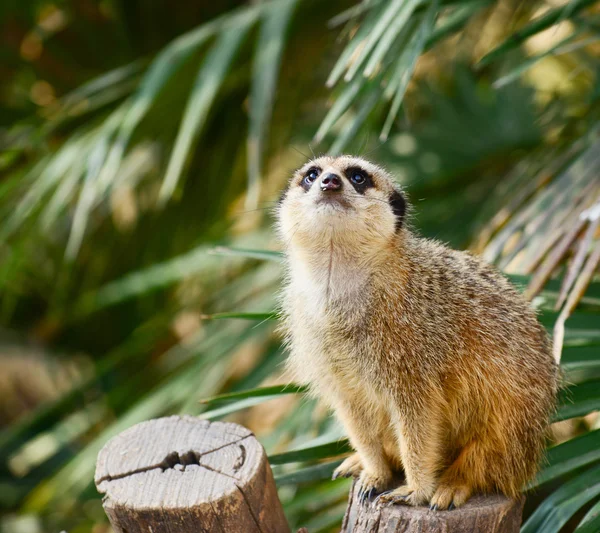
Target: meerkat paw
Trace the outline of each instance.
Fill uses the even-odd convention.
[[[469,498],[472,492],[471,488],[465,484],[441,484],[436,491],[433,496],[430,503],[430,510],[450,510],[462,506]]]
[[[370,472],[370,471],[363,470],[359,478],[358,485],[359,483],[359,489],[358,496],[361,503],[366,499],[371,500],[375,494],[379,493],[387,488],[391,483],[393,476],[391,471]]]
[[[408,485],[403,485],[395,489],[382,493],[378,498],[378,503],[380,504],[397,504],[395,503],[405,504],[413,506],[421,506],[426,504],[429,500],[430,496],[423,491],[415,489]]]
[[[360,457],[359,453],[354,453],[343,461],[334,471],[332,477],[333,481],[334,480],[341,477],[349,478],[347,477],[358,477],[363,469],[362,463]]]

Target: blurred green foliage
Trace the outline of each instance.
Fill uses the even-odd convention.
[[[387,165],[412,198],[414,227],[455,247],[470,247],[503,268],[540,309],[540,320],[558,336],[566,379],[547,463],[529,488],[523,532],[599,532],[600,283],[598,279],[600,200],[598,142],[600,5],[595,1],[441,0],[290,0],[213,2],[114,0],[4,0],[0,5],[0,314],[0,530],[10,533],[48,531],[108,531],[93,480],[95,456],[107,439],[139,421],[172,413],[196,414],[213,419],[228,417],[252,427],[268,451],[290,524],[314,532],[338,529],[347,499],[348,481],[329,481],[330,473],[348,448],[340,427],[314,401],[301,396],[302,388],[286,384],[274,309],[282,269],[269,214],[291,170],[315,153],[351,151]]]

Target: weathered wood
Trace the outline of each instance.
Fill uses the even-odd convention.
[[[236,424],[217,422],[212,423],[190,416],[173,416],[140,423],[125,431],[108,442],[98,455],[95,479],[98,490],[104,494],[103,507],[116,533],[174,533],[207,532],[248,533],[288,533],[289,529],[277,493],[272,473],[263,448],[250,431]]]
[[[474,496],[462,507],[451,511],[432,511],[427,507],[412,507],[404,505],[377,505],[376,501],[365,501],[361,504],[358,499],[358,488],[355,483],[350,493],[349,502],[343,522],[342,533],[518,533],[520,527],[524,498],[512,500],[500,495]]]

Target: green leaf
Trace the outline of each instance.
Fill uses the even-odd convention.
[[[558,533],[576,512],[600,494],[600,466],[597,466],[571,480],[567,481],[540,504],[521,529],[521,533]]]
[[[360,46],[368,37],[373,29],[378,20],[378,12],[375,8],[369,11],[365,20],[360,24],[356,33],[352,39],[345,48],[332,69],[326,82],[326,87],[333,87],[339,80],[348,66],[349,62]]]
[[[255,250],[218,246],[207,251],[208,254],[227,256],[236,256],[254,259],[276,261],[283,261],[283,254],[282,252],[266,250]]]
[[[575,533],[598,533],[600,530],[600,501],[598,501],[588,512],[583,519],[577,528],[576,527]]]
[[[587,347],[569,347],[564,349],[561,360],[562,365],[566,367],[570,365],[589,364],[593,364],[600,361],[600,346],[589,346]]]
[[[201,246],[165,262],[155,264],[148,268],[132,272],[122,278],[109,283],[92,292],[84,294],[76,306],[75,315],[84,315],[105,307],[113,305],[138,295],[145,294],[171,284],[188,276],[199,272],[216,264],[216,258],[210,256],[205,252],[209,249],[205,246]]]
[[[120,126],[117,138],[111,148],[102,172],[102,179],[108,181],[112,180],[117,171],[134,131],[150,109],[155,103],[160,93],[176,71],[191,57],[193,53],[211,37],[221,31],[227,32],[244,25],[251,26],[258,18],[264,6],[260,4],[255,6],[241,8],[226,14],[198,27],[174,40],[160,52],[149,68],[142,81],[139,88],[132,97],[127,112]]]
[[[232,402],[212,410],[201,413],[201,417],[208,420],[214,420],[219,419],[227,415],[249,408],[271,400],[279,398],[282,394],[277,394],[273,395],[261,396],[247,398],[236,402]]]
[[[264,12],[253,64],[249,111],[249,125],[247,145],[248,190],[247,194],[246,209],[254,209],[258,202],[260,190],[260,182],[264,144],[268,132],[268,128],[275,97],[275,92],[281,57],[285,42],[285,34],[292,14],[299,0],[284,0],[269,5],[269,9]]]
[[[527,490],[531,490],[591,463],[600,460],[600,429],[592,431],[551,448],[547,451],[547,465],[540,471],[535,480],[528,485]]]
[[[307,487],[298,487],[294,494],[293,500],[284,502],[284,508],[287,514],[293,514],[307,512],[305,511],[324,507],[341,500],[347,503],[349,486],[353,482],[349,479],[345,479],[345,481],[329,480]]]
[[[561,360],[561,366],[565,373],[566,381],[570,383],[578,383],[595,379],[600,378],[600,346],[570,346],[563,349]]]
[[[122,108],[111,116],[102,127],[86,162],[86,169],[82,188],[77,202],[65,253],[66,257],[72,260],[77,255],[83,239],[91,211],[95,204],[101,183],[99,178],[102,167],[109,150],[110,140],[117,128],[122,116]]]
[[[564,46],[573,40],[581,34],[576,31],[561,41],[544,52],[528,58],[506,74],[495,80],[493,84],[493,88],[500,88],[519,79],[523,73],[530,69],[543,59],[549,56],[557,56],[563,53],[572,52],[581,47],[587,46],[591,43],[587,40],[580,43],[576,43],[569,48]]]
[[[355,116],[352,119],[350,125],[343,128],[340,134],[332,145],[329,151],[330,155],[338,155],[344,150],[350,140],[354,138],[372,110],[380,99],[381,90],[378,88],[369,93],[363,102]]]
[[[345,76],[345,81],[351,81],[375,46],[379,44],[383,48],[390,46],[393,39],[402,29],[411,16],[414,10],[421,2],[421,0],[392,0],[384,5],[378,20],[374,25],[367,38],[365,39],[357,58],[353,59],[351,64]],[[365,69],[365,76],[367,70],[375,67],[372,65],[368,65]],[[388,30],[388,34],[382,38],[386,30]],[[381,53],[380,49],[377,54]]]
[[[341,93],[336,99],[319,127],[314,137],[314,141],[318,143],[321,142],[330,129],[350,106],[355,99],[365,82],[364,78],[361,77],[355,80],[344,88]]]
[[[356,17],[369,10],[382,1],[383,0],[364,0],[359,3],[347,9],[336,15],[328,21],[328,28],[334,28]]]
[[[491,4],[494,0],[476,0],[456,7],[453,12],[444,18],[439,26],[434,29],[425,44],[425,49],[429,49],[438,42],[451,35],[464,27],[467,21],[476,13]]]
[[[192,147],[207,119],[210,109],[233,59],[250,28],[249,25],[241,25],[222,32],[209,53],[198,72],[193,89],[184,112],[182,122],[176,139],[159,194],[159,202],[163,203],[171,197],[177,185]]]
[[[555,8],[548,11],[544,14],[511,35],[502,43],[483,57],[479,62],[478,67],[484,67],[506,54],[506,52],[517,47],[530,37],[541,32],[564,19],[565,12],[570,18],[580,11],[596,2],[596,0],[571,0],[567,5]]]
[[[339,525],[345,515],[347,506],[347,501],[337,502],[337,505],[319,511],[313,514],[304,522],[302,524],[308,531],[316,533],[329,533],[332,531],[339,529]]]
[[[388,136],[399,110],[407,87],[415,67],[418,58],[423,50],[426,40],[431,34],[434,24],[437,5],[437,1],[433,1],[428,9],[420,26],[411,37],[399,58],[394,75],[386,91],[395,92],[394,98],[380,136],[381,141],[387,140]]]
[[[303,468],[296,471],[275,476],[275,481],[278,486],[303,483],[320,480],[330,479],[335,469],[341,464],[343,460],[337,460],[335,461],[323,463]]]
[[[139,59],[127,65],[116,68],[96,77],[60,98],[57,104],[57,109],[53,110],[51,118],[42,130],[44,135],[49,135],[65,122],[92,112],[127,95],[135,89],[139,83],[143,70],[149,64],[147,59]]]
[[[420,0],[408,0],[402,5],[402,9],[397,12],[388,28],[380,39],[376,40],[376,46],[365,67],[363,73],[364,77],[369,77],[373,75],[386,54],[391,49],[392,45],[406,28],[416,6],[420,4]],[[358,69],[360,65],[358,60],[353,66]],[[351,77],[354,75],[349,72],[347,76]]]
[[[81,85],[61,98],[58,105],[69,107],[78,105],[82,101],[87,100],[97,94],[108,90],[116,84],[123,82],[139,74],[146,65],[147,61],[141,60],[136,60],[131,63],[111,70]]]
[[[52,197],[48,202],[40,219],[41,225],[47,231],[54,229],[54,224],[60,213],[69,203],[76,194],[76,190],[78,185],[86,163],[85,158],[79,158],[79,160],[74,161],[70,169],[66,172],[56,188]]]
[[[559,397],[561,406],[553,418],[553,422],[586,415],[593,411],[600,409],[600,380],[595,380],[583,383],[561,390]]]
[[[252,313],[236,312],[224,312],[222,313],[217,313],[209,315],[203,315],[202,318],[206,320],[233,319],[256,320],[274,320],[278,318],[278,314],[275,312],[256,312]]]
[[[342,439],[315,446],[297,449],[287,452],[269,456],[269,460],[271,464],[283,464],[316,460],[333,457],[346,453],[352,450],[347,439]]]
[[[54,156],[41,159],[23,179],[26,184],[31,178],[27,191],[10,214],[8,219],[0,230],[2,239],[6,239],[11,234],[23,223],[40,204],[46,196],[60,181],[69,170],[76,164],[81,164],[82,153],[86,153],[90,138],[94,137],[94,132],[84,134],[74,134]]]
[[[201,403],[212,405],[221,403],[250,398],[303,393],[307,391],[307,387],[301,385],[291,384],[285,384],[283,385],[277,385],[246,390],[238,392],[224,394],[201,400]]]

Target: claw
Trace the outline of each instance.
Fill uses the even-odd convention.
[[[429,510],[436,511],[438,510],[438,505],[436,504],[429,506]]]
[[[448,511],[454,510],[456,507],[454,503],[455,502],[451,502],[449,506],[448,507]]]
[[[360,505],[362,505],[364,498],[364,490],[362,486],[361,486],[358,492],[358,500]]]
[[[352,473],[348,472],[342,472],[338,470],[335,470],[332,475],[332,480],[335,480],[339,478],[348,478],[352,477]]]
[[[366,491],[361,488],[361,490],[359,494],[359,499],[361,507],[364,503],[366,495]]]
[[[377,495],[377,496],[375,500],[378,504],[380,501],[381,497],[386,495],[392,492],[392,490],[387,490]]]
[[[359,499],[361,506],[367,500],[371,501],[372,499],[374,494],[376,493],[376,489],[373,487],[369,489],[363,489],[362,486],[359,492]]]
[[[392,504],[400,502],[400,501],[404,502],[408,501],[411,495],[412,494],[407,494],[409,495],[394,495],[388,500],[390,501],[385,501],[386,499],[384,498],[384,503]],[[375,500],[379,502],[379,506],[382,503],[380,499],[381,497],[394,492],[394,490],[388,490],[378,495],[377,500]]]

